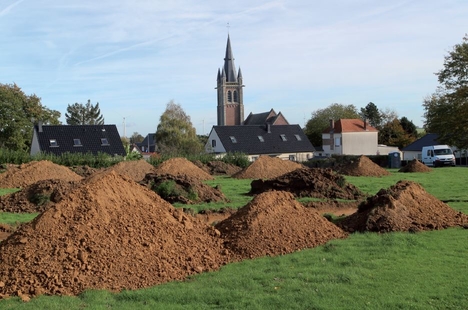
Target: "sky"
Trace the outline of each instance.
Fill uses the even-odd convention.
[[[168,102],[174,99],[189,116],[198,134],[208,134],[216,121],[217,102],[216,81],[218,69],[223,67],[228,33],[230,37],[236,69],[241,68],[244,82],[244,114],[266,112],[272,109],[283,114],[290,123],[304,126],[314,112],[335,103],[354,106],[359,110],[371,101],[381,110],[393,110],[401,117],[405,116],[420,128],[424,123],[423,99],[435,91],[438,85],[436,73],[443,68],[444,58],[468,32],[468,0],[415,0],[411,1],[341,0],[318,1],[308,0],[276,0],[272,1],[250,0],[223,1],[215,0],[174,0],[168,1],[136,0],[0,0],[0,84],[18,84],[26,94],[39,96],[43,106],[60,112],[63,125],[67,106],[76,103],[98,103],[106,124],[115,124],[121,136],[130,136],[136,132],[144,136],[155,131]]]

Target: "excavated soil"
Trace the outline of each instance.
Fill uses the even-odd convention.
[[[274,191],[259,194],[252,201],[228,218],[222,221],[215,226],[220,232],[225,241],[225,246],[231,250],[239,259],[281,255],[324,244],[333,239],[344,238],[348,235],[335,225],[327,220],[314,209],[306,208],[297,201],[291,193],[280,191]]]
[[[228,202],[228,200],[220,190],[203,183],[198,179],[192,179],[187,176],[176,176],[168,174],[147,174],[143,180],[139,183],[158,193],[162,198],[171,203],[179,202],[187,204],[198,203],[220,202],[221,201]],[[168,182],[174,184],[169,188]],[[162,190],[161,187],[164,184],[166,184]]]
[[[411,181],[400,181],[388,189],[382,189],[374,196],[370,197],[358,207],[358,211],[346,218],[337,225],[349,232],[360,231],[383,232],[402,231],[415,232],[423,230],[439,230],[454,226],[463,226],[468,224],[468,215],[456,211],[424,190],[421,185]]]
[[[378,177],[383,176],[390,175],[390,172],[376,164],[366,156],[360,156],[356,159],[353,159],[346,163],[343,163],[334,169],[339,173],[344,175],[353,176],[374,176]]]
[[[27,300],[28,296],[44,294],[57,295],[75,295],[87,289],[105,289],[118,292],[123,289],[136,289],[174,280],[181,280],[192,274],[218,269],[230,260],[229,252],[224,248],[218,232],[211,226],[186,214],[181,209],[176,209],[156,194],[131,180],[112,171],[98,173],[83,181],[81,185],[69,192],[68,196],[38,216],[31,222],[23,225],[5,240],[0,245],[0,297],[17,295]]]
[[[304,167],[303,165],[289,160],[283,160],[279,158],[262,155],[257,160],[252,163],[246,168],[232,175],[233,178],[244,179],[268,179],[275,178],[286,173],[293,171],[300,168]]]
[[[282,175],[274,179],[266,180],[261,179],[252,181],[250,194],[257,194],[268,191],[275,190],[287,191],[292,193],[298,197],[312,197],[319,198],[342,199],[353,200],[362,198],[365,196],[358,188],[351,184],[346,182],[343,176],[338,174],[329,168],[302,168]]]
[[[99,169],[90,167],[86,165],[82,166],[74,166],[70,167],[71,170],[77,174],[84,178],[88,177],[98,171],[103,170],[105,169],[103,168]]]
[[[228,175],[230,176],[242,170],[243,169],[235,165],[226,163],[221,161],[211,161],[206,164],[206,165],[199,161],[195,161],[194,164],[203,170],[212,175]]]
[[[184,158],[172,158],[165,161],[156,167],[155,173],[161,175],[168,174],[176,176],[187,176],[192,179],[207,180],[212,180],[215,178],[188,160]]]
[[[20,191],[0,196],[0,211],[4,212],[19,213],[39,213],[44,211],[67,196],[68,192],[80,182],[74,181],[68,181],[57,179],[50,179],[48,180],[42,180],[27,186],[20,190]]]
[[[302,204],[308,208],[312,208],[316,210],[321,214],[325,215],[330,214],[337,216],[347,216],[357,212],[360,201],[347,201],[347,202],[332,200],[325,201],[313,201]]]
[[[11,226],[6,224],[0,223],[0,242],[5,239],[9,236],[14,232],[14,228]]]
[[[17,166],[10,166],[6,172],[0,174],[0,188],[21,188],[39,181],[51,179],[57,179],[67,181],[79,181],[83,178],[65,166],[58,165],[46,160],[42,161],[35,161]]]
[[[400,172],[429,172],[433,170],[429,167],[425,165],[418,160],[417,159],[413,159],[413,160],[407,163],[408,164],[397,171]]]
[[[149,163],[144,159],[129,161],[123,161],[116,164],[106,169],[115,171],[119,174],[129,176],[133,180],[137,182],[143,180],[148,173],[155,173],[156,169],[154,166]]]

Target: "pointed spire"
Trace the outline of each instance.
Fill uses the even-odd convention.
[[[239,66],[238,74],[237,78],[241,81],[242,81],[242,74],[241,69]]]
[[[229,82],[237,82],[236,70],[235,69],[233,53],[232,52],[230,40],[230,36],[228,35],[227,43],[226,52],[224,60],[224,70],[226,74],[226,81]]]
[[[218,84],[221,80],[221,75],[220,70],[218,67],[217,80]]]

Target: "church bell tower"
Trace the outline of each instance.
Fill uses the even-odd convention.
[[[242,74],[240,68],[237,73],[235,69],[234,60],[229,35],[228,35],[225,58],[224,59],[224,65],[222,69],[218,69],[217,80],[217,125],[219,126],[242,125],[244,120],[243,89],[244,85],[242,85]]]

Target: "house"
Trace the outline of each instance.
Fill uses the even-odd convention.
[[[211,129],[205,148],[206,153],[214,153],[223,156],[227,153],[233,153],[238,152],[246,154],[250,161],[254,161],[261,155],[267,155],[300,162],[305,161],[313,157],[314,148],[299,125],[277,125],[273,126],[268,123],[261,125],[216,126]]]
[[[134,151],[138,152],[142,154],[143,158],[147,159],[151,157],[151,155],[155,154],[158,150],[156,142],[156,134],[154,133],[149,133],[144,139],[142,142],[136,143],[132,146],[132,151]]]
[[[360,119],[340,119],[336,121],[330,120],[330,126],[324,130],[322,134],[323,146],[323,151],[326,156],[337,155],[374,155],[379,154],[378,141],[378,130],[367,123],[367,122]]]
[[[444,144],[437,141],[438,139],[438,134],[428,133],[419,139],[408,145],[402,149],[403,154],[402,159],[403,160],[412,161],[410,160],[416,159],[421,160],[422,148],[425,146]]]
[[[30,154],[33,156],[39,153],[46,153],[60,156],[62,153],[91,153],[96,155],[101,152],[114,156],[114,155],[125,156],[126,153],[119,134],[116,125],[43,125],[40,121],[34,128]]]
[[[266,112],[254,114],[251,112],[245,120],[243,124],[244,125],[262,125],[266,123],[270,123],[272,125],[289,125],[289,123],[286,119],[282,114],[280,111],[277,115],[277,113],[272,109],[268,112]]]

